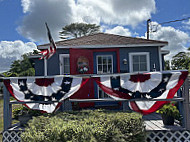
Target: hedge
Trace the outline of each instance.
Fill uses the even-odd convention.
[[[99,110],[82,110],[84,111],[62,112],[55,115],[41,116],[33,118],[29,123],[28,126],[22,134],[21,137],[23,142],[29,142],[27,141],[34,142],[127,142],[141,142],[145,141],[145,129],[143,121],[141,115],[136,113],[120,112],[109,111]]]

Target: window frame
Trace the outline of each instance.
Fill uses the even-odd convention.
[[[108,74],[114,73],[113,72],[113,64],[114,66],[113,61],[113,55],[109,54],[109,55],[97,55],[96,58],[96,64],[97,74],[107,74],[109,73],[98,73],[98,64],[99,66],[98,61],[98,57],[103,57],[101,58],[105,57],[109,57],[110,55],[111,59],[112,63],[111,72]],[[108,68],[108,63],[107,66]],[[103,65],[102,68],[103,70]]]
[[[70,55],[68,54],[61,54],[59,55],[60,67],[60,75],[70,74]],[[69,73],[64,73],[64,67],[63,58],[69,58]]]
[[[146,59],[147,65],[146,63],[147,67],[147,70],[145,71],[134,71],[137,72],[149,72],[150,70],[150,53],[148,52],[132,52],[130,53],[129,54],[129,64],[130,72],[134,72],[133,69],[133,56],[138,55],[136,56],[141,55],[146,55]]]

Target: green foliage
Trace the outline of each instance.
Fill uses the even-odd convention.
[[[69,25],[65,25],[67,26],[63,27],[61,32],[60,33],[60,38],[65,39],[66,35],[67,36],[75,37],[75,38],[88,35],[100,32],[100,26],[98,26],[95,24],[78,23],[77,23],[72,23]]]
[[[172,69],[176,70],[177,69],[188,69],[186,70],[190,69],[190,54],[185,52],[179,52],[179,53],[172,57],[172,62],[171,60],[172,68]]]
[[[39,52],[36,50],[34,50],[32,54],[32,52],[28,53],[22,55],[22,59],[21,60],[17,60],[13,61],[13,63],[11,65],[9,72],[17,76],[34,76],[35,74],[34,65],[33,61],[28,58],[28,56],[33,54],[37,54]]]
[[[157,111],[159,113],[163,115],[173,116],[175,119],[179,119],[180,115],[179,111],[176,106],[172,103],[167,103],[169,104],[165,104],[162,108]]]
[[[84,111],[67,112],[56,114],[58,115],[41,116],[33,118],[29,123],[29,127],[25,129],[25,131],[21,136],[23,142],[33,141],[44,142],[44,141],[49,142],[110,142],[108,141],[115,142],[126,142],[124,141],[133,142],[137,142],[141,141],[141,142],[145,141],[145,131],[144,126],[141,115],[136,113],[118,112],[114,112],[98,110],[86,110]]]
[[[171,61],[168,60],[164,61],[165,65],[164,69],[166,70],[170,70],[170,62]]]
[[[23,106],[20,107],[14,108],[12,112],[13,114],[13,118],[17,120],[18,120],[19,116],[27,115],[28,114],[32,116],[39,116],[43,114],[39,111],[37,110],[28,109],[27,107]]]

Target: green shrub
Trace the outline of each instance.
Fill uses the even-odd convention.
[[[27,141],[34,142],[111,142],[126,142],[124,141],[133,142],[137,142],[141,141],[141,142],[145,141],[145,131],[144,126],[141,115],[136,113],[118,112],[98,110],[82,110],[84,111],[66,112],[59,113],[55,115],[41,116],[33,118],[29,123],[29,125],[21,135],[23,142],[29,142]]]
[[[22,105],[22,106],[14,108],[12,114],[13,112],[13,118],[17,120],[18,120],[18,117],[21,116],[29,114],[29,115],[34,116],[39,116],[44,114],[42,113],[38,110],[34,110],[30,109],[25,106]]]

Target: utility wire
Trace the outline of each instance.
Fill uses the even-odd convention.
[[[174,20],[169,21],[165,22],[159,23],[156,25],[150,25],[152,26],[151,28],[151,32],[152,32],[156,32],[158,27],[158,25],[162,25],[166,24],[171,23],[182,21],[190,19],[190,17],[186,17],[186,18]],[[152,29],[153,26],[155,29],[154,31]]]
[[[161,25],[169,23],[182,21],[190,19],[190,17],[186,17],[186,18],[175,20],[165,22],[159,23]]]

